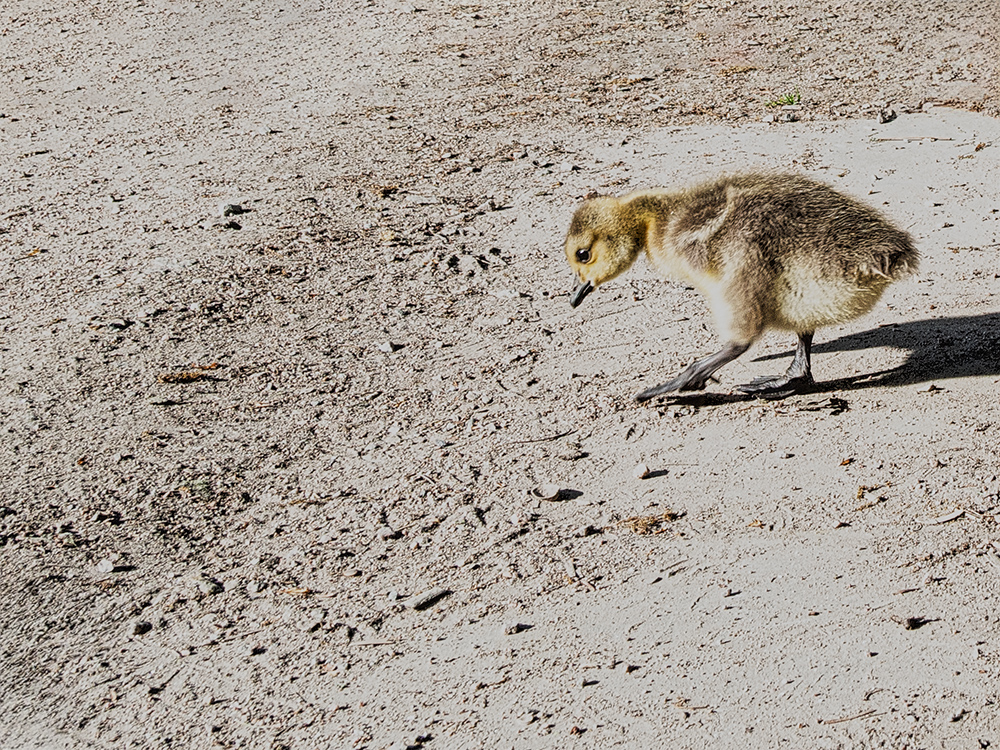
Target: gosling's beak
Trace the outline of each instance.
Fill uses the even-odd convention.
[[[577,307],[583,300],[594,288],[590,281],[585,281],[578,285],[571,295],[569,300],[572,307]]]

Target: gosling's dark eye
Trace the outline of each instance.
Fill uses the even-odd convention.
[[[581,263],[589,263],[591,259],[591,253],[589,248],[581,248],[576,251],[575,255],[577,260]]]

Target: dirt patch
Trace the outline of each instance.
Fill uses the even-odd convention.
[[[935,4],[842,4],[829,13],[801,4],[301,3],[280,7],[173,2],[45,5],[32,0],[4,13],[0,227],[2,255],[0,575],[3,585],[0,722],[10,747],[579,747],[980,746],[997,740],[997,452],[999,171],[996,13],[989,3],[966,4],[960,14]],[[718,345],[699,295],[639,268],[572,309],[561,243],[571,211],[586,194],[693,181],[720,171],[754,167],[798,169],[874,204],[916,236],[925,258],[920,277],[895,286],[869,318],[817,335],[814,369],[825,391],[767,404],[732,394],[730,385],[783,367],[792,343],[775,334],[726,369],[707,393],[636,407],[631,396]],[[541,483],[560,489],[553,501],[528,494]]]

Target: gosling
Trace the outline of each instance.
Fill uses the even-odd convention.
[[[640,403],[669,392],[702,390],[717,370],[743,354],[766,329],[796,332],[798,341],[794,358],[785,375],[760,377],[736,389],[761,398],[780,399],[812,387],[811,348],[814,332],[822,326],[837,324],[870,312],[889,284],[917,270],[920,257],[909,234],[893,226],[876,210],[810,178],[786,174],[745,174],[726,176],[685,190],[652,189],[618,197],[598,197],[585,202],[575,213],[566,238],[565,255],[579,282],[569,302],[575,309],[594,288],[626,271],[643,251],[659,274],[692,284],[705,297],[725,346],[718,352],[692,363],[673,379],[635,395]]]

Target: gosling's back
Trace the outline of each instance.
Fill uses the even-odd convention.
[[[722,178],[678,193],[645,192],[624,197],[623,202],[654,218],[648,225],[647,251],[653,264],[668,275],[684,277],[705,293],[723,329],[730,319],[741,329],[740,319],[754,328],[774,328],[803,332],[854,318],[871,310],[888,284],[917,269],[919,256],[908,234],[894,227],[874,209],[811,179],[793,175],[739,175]]]

